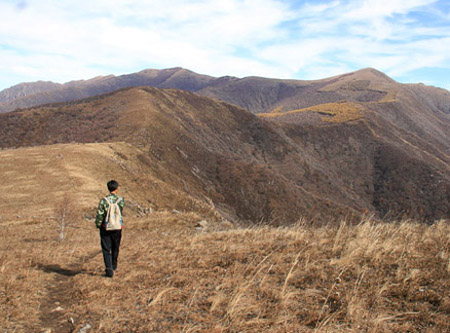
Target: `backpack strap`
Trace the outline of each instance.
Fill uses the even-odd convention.
[[[122,197],[117,196],[118,200],[116,202],[120,201],[121,199],[122,201]],[[110,197],[109,196],[106,196],[105,199],[109,201],[107,202],[112,202],[112,199],[111,201],[107,199]]]

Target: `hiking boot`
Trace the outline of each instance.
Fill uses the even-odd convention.
[[[114,271],[111,269],[106,269],[105,271],[105,275],[103,276],[108,277],[112,278],[114,274]]]

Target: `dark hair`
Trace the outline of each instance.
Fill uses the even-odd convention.
[[[119,186],[118,182],[114,180],[112,180],[107,183],[108,190],[111,192],[115,191]]]

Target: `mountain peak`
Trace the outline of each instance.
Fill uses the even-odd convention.
[[[155,69],[149,68],[138,72],[137,74],[149,74],[162,73],[166,73],[170,72],[173,73],[181,71],[185,71],[185,69],[181,67],[172,67],[174,68],[160,69]],[[129,73],[128,75],[130,75]]]
[[[376,69],[368,67],[351,73],[349,74],[353,76],[361,77],[361,79],[365,79],[386,80],[391,82],[395,82],[394,80],[384,73]]]
[[[35,82],[26,82],[15,85],[0,92],[0,103],[12,101],[18,98],[21,98],[28,95],[32,95],[42,93],[60,88],[63,85],[49,81],[37,81]]]

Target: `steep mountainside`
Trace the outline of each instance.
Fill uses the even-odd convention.
[[[163,161],[174,156],[160,156],[160,152],[180,149],[188,157],[175,166],[176,171],[185,170],[182,177],[195,175],[193,190],[226,206],[228,214],[250,219],[272,219],[275,213],[291,217],[315,211],[316,198],[341,205],[335,209],[350,209],[351,214],[366,212],[396,218],[405,216],[428,221],[449,215],[450,139],[450,91],[426,86],[399,84],[384,74],[371,68],[317,81],[305,81],[225,77],[217,79],[177,68],[168,70],[147,70],[139,73],[117,77],[112,76],[68,83],[58,89],[14,100],[20,103],[50,96],[54,99],[65,100],[72,96],[86,96],[137,84],[177,87],[233,103],[258,114],[258,119],[238,108],[195,95],[149,89],[127,90],[82,101],[5,114],[2,119],[0,144],[5,147],[66,142],[83,142],[126,141],[157,153],[152,157]],[[295,198],[289,212],[272,208],[280,197]],[[273,184],[272,175],[276,175],[276,196],[262,183]],[[169,137],[165,134],[172,126],[177,134]],[[233,111],[237,116],[230,117],[224,109]],[[150,103],[145,95],[155,95]],[[149,119],[148,109],[153,110]]]
[[[382,140],[395,145],[407,145],[426,155],[431,155],[445,163],[449,162],[450,141],[448,134],[450,130],[450,92],[440,89],[418,85],[403,85],[397,83],[383,74],[371,69],[367,69],[340,77],[322,87],[319,92],[333,92],[339,95],[340,99],[327,103],[317,103],[311,106],[294,109],[290,107],[279,107],[269,113],[261,114],[262,117],[288,124],[295,124],[305,126],[326,124],[330,123],[339,124],[364,122]]]
[[[4,90],[0,92],[0,106],[4,103],[13,102],[13,101],[24,97],[46,92],[51,91],[58,90],[62,85],[53,82],[37,81],[39,82],[26,83],[22,83],[12,87]]]
[[[387,131],[399,131],[408,132],[427,141],[433,146],[437,145],[439,150],[447,155],[450,151],[448,135],[450,123],[450,91],[422,85],[411,85],[399,84],[382,73],[370,68],[326,79],[314,81],[282,80],[252,77],[240,79],[231,77],[216,78],[197,74],[181,68],[174,68],[165,70],[147,70],[129,75],[100,77],[85,81],[75,81],[60,85],[45,83],[22,84],[0,92],[0,112],[42,104],[75,100],[111,92],[125,87],[144,86],[152,86],[164,88],[174,88],[191,91],[210,97],[216,98],[242,107],[253,113],[274,113],[279,115],[288,112],[292,115],[287,120],[291,121],[296,111],[323,104],[349,102],[358,104],[359,109],[367,110],[372,122],[387,124]],[[294,117],[300,122],[305,122],[305,117],[311,120],[311,112],[301,112]],[[346,115],[344,121],[353,120],[356,115]],[[328,112],[330,120],[338,120],[343,116],[335,117]]]
[[[345,100],[285,111],[281,107],[269,113],[260,114],[261,117],[283,124],[292,139],[306,149],[309,155],[326,161],[331,165],[330,172],[336,173],[336,177],[345,180],[343,186],[352,188],[365,200],[373,204],[381,215],[393,216],[400,214],[429,220],[436,216],[444,216],[449,215],[447,202],[450,198],[449,185],[444,185],[450,174],[450,142],[448,134],[450,130],[450,94],[445,90],[417,85],[400,85],[380,72],[370,69],[342,76],[323,86],[319,91],[334,92]]]
[[[48,88],[48,83],[28,83],[15,86],[0,92],[0,97],[3,94],[17,97],[5,99],[0,98],[0,112],[10,111],[19,108],[26,108],[32,106],[51,103],[71,101],[94,96],[111,92],[124,88],[142,86],[150,86],[164,88],[174,88],[191,91],[198,91],[209,85],[213,85],[217,79],[209,76],[197,74],[181,68],[171,68],[173,69],[159,70],[150,69],[135,73],[116,77],[112,75],[108,76],[94,78],[89,80],[73,81],[67,83],[63,85],[55,85],[53,89]],[[35,90],[25,94],[21,93],[24,85],[36,87]]]
[[[391,98],[401,89],[401,96],[407,91],[408,98],[412,96],[423,101],[434,109],[438,109],[450,113],[450,94],[447,90],[421,85],[423,84],[411,85],[399,84],[380,72],[370,68],[326,79],[311,81],[273,79],[257,77],[237,78],[228,76],[217,78],[198,74],[182,68],[174,68],[162,70],[150,69],[128,75],[99,77],[88,80],[74,81],[62,85],[49,82],[23,83],[0,92],[0,112],[10,111],[19,108],[25,108],[36,105],[70,101],[115,91],[127,87],[148,86],[186,90],[210,97],[214,97],[245,108],[253,113],[270,112],[274,110],[289,111],[326,103],[345,101],[366,102],[373,102]]]
[[[312,163],[290,139],[279,128],[237,107],[186,92],[174,90],[159,90],[155,88],[133,88],[75,103],[49,106],[8,113],[0,115],[0,140],[2,148],[20,147],[72,142],[84,143],[125,141],[138,148],[142,153],[137,157],[156,178],[200,201],[214,205],[215,210],[230,219],[261,220],[277,223],[293,223],[301,216],[306,216],[315,221],[328,221],[345,215],[356,216],[371,206],[363,207],[347,189],[341,189],[336,181],[327,177],[320,163]],[[152,188],[153,184],[143,182],[142,189]],[[159,207],[160,203],[156,201],[153,206]],[[186,206],[174,208],[187,210]],[[127,160],[128,156],[119,157]]]
[[[0,114],[0,144],[2,148],[20,147],[75,142],[84,143],[125,141],[140,150],[139,159],[155,177],[191,197],[214,206],[216,211],[230,219],[261,220],[282,224],[295,221],[303,215],[314,221],[324,222],[344,216],[356,216],[363,214],[387,215],[393,218],[408,217],[429,221],[449,216],[450,175],[447,160],[437,158],[439,150],[432,156],[432,149],[424,150],[419,139],[412,143],[385,129],[385,124],[374,125],[370,117],[370,110],[360,107],[354,112],[359,116],[338,122],[324,121],[313,117],[307,122],[285,121],[292,116],[315,112],[311,111],[280,114],[264,119],[237,107],[191,93],[177,90],[162,90],[148,87],[122,90],[118,92],[66,104],[59,104]],[[319,111],[326,118],[329,111]],[[142,187],[153,186],[149,182]]]

